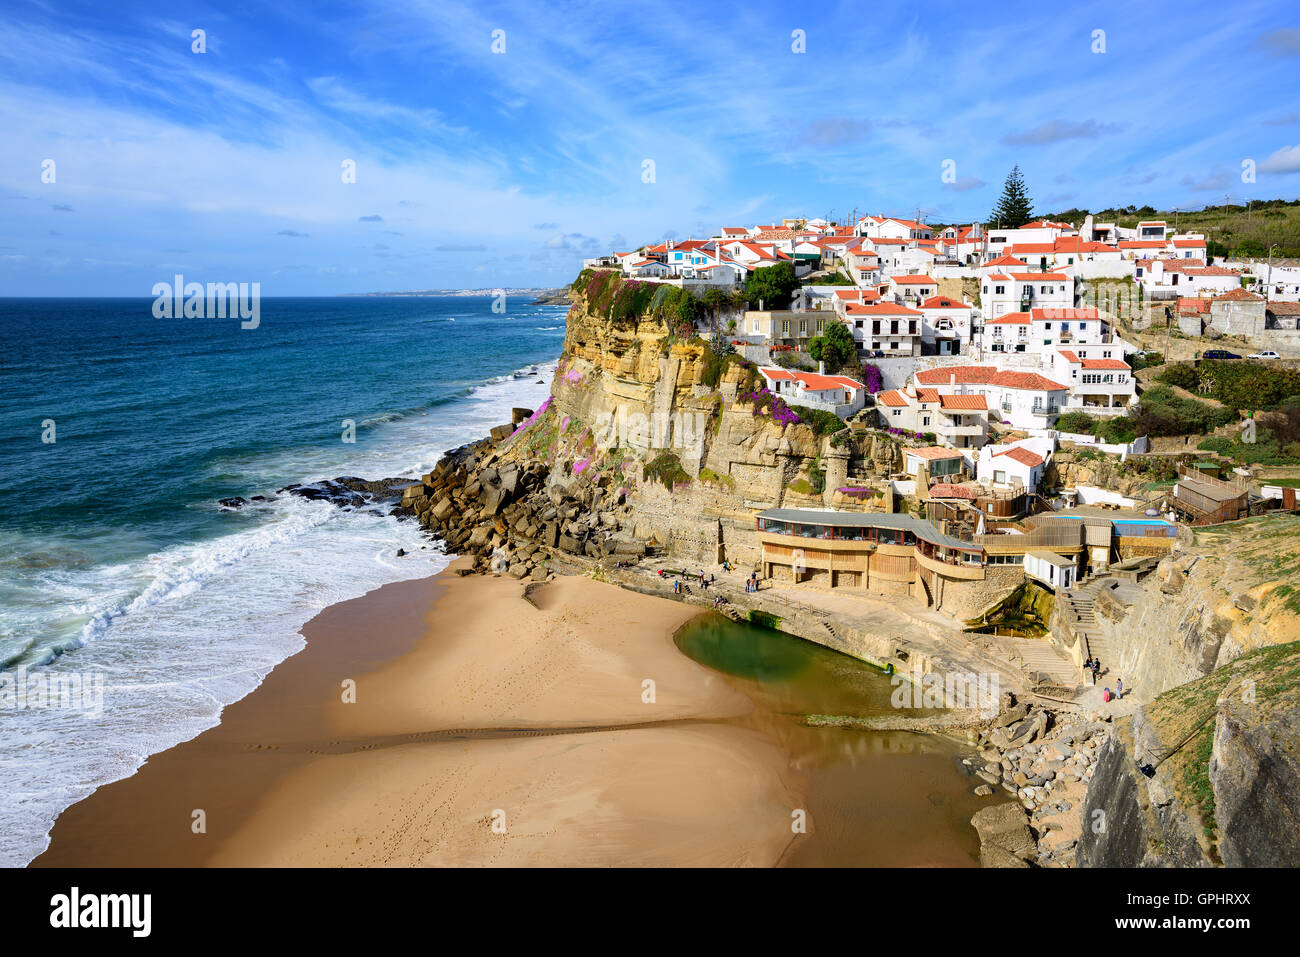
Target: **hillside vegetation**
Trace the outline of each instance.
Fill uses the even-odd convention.
[[[1226,256],[1262,258],[1267,256],[1269,247],[1276,243],[1279,247],[1274,253],[1275,258],[1300,258],[1300,200],[1252,200],[1247,204],[1226,204],[1195,211],[1157,210],[1149,206],[1091,211],[1096,222],[1112,222],[1121,227],[1134,229],[1141,220],[1163,219],[1181,232],[1195,231],[1204,233],[1209,243],[1218,244],[1210,248],[1210,254],[1219,258]],[[1046,218],[1080,223],[1090,211],[1085,209],[1071,209],[1057,213],[1045,214]]]

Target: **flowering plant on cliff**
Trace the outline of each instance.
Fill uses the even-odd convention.
[[[840,487],[835,490],[852,498],[865,498],[874,496],[880,493],[875,489],[867,487]]]
[[[764,387],[750,393],[739,395],[740,401],[753,404],[752,415],[756,416],[766,412],[775,421],[785,425],[799,424],[802,420],[794,411],[790,409],[782,398],[773,394],[770,390]]]
[[[883,387],[883,377],[879,368],[875,364],[867,363],[863,365],[862,374],[862,379],[867,393],[872,394],[880,392]]]
[[[546,413],[550,406],[553,398],[549,395],[538,408],[513,431],[511,439],[527,429]]]

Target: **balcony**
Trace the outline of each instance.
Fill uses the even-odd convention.
[[[966,425],[946,425],[941,423],[935,426],[933,430],[937,435],[947,437],[978,437],[985,434],[985,428],[982,424]]]

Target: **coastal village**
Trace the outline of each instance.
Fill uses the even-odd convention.
[[[588,262],[571,289],[565,345],[546,404],[521,410],[483,441],[452,452],[403,494],[401,507],[483,571],[536,584],[573,572],[770,626],[880,665],[890,673],[995,675],[1002,692],[997,718],[973,714],[938,724],[969,735],[975,794],[1012,796],[989,819],[986,862],[1009,866],[1166,860],[1160,820],[1107,843],[1080,830],[1096,774],[1130,778],[1139,756],[1111,733],[1111,722],[1145,720],[1171,690],[1209,681],[1300,635],[1300,613],[1288,570],[1297,558],[1296,486],[1300,484],[1300,385],[1300,288],[1286,267],[1249,262],[1207,265],[1205,238],[1153,220],[1134,228],[1038,220],[1014,229],[930,226],[914,220],[868,215],[847,226],[801,218],[758,227],[723,227],[710,239],[663,242]],[[1183,862],[1234,860],[1230,824],[1195,838]],[[1272,546],[1279,556],[1266,565],[1242,560]],[[903,715],[879,727],[924,730]]]

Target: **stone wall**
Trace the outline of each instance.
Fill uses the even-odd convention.
[[[972,581],[944,579],[939,607],[943,612],[962,622],[976,617],[1003,598],[1025,580],[1023,565],[992,565],[985,567],[985,579]]]

